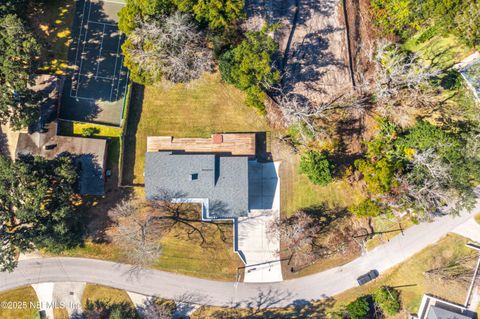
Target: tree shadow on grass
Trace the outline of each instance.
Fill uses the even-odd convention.
[[[303,299],[297,299],[293,301],[286,306],[282,306],[286,300],[292,298],[291,293],[283,290],[270,288],[268,289],[259,289],[257,295],[253,298],[240,301],[234,304],[229,308],[223,308],[215,311],[209,314],[209,318],[220,318],[225,319],[229,318],[244,319],[289,319],[312,318],[326,318],[328,310],[334,308],[335,300],[329,297],[322,300],[314,301],[310,301]],[[201,318],[202,309],[199,310]]]
[[[130,102],[129,115],[125,135],[124,156],[122,185],[134,185],[135,173],[134,169],[137,160],[136,157],[137,132],[143,109],[144,93],[144,86],[134,83],[132,87],[132,93]]]

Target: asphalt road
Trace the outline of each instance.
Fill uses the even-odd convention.
[[[332,296],[355,286],[357,277],[373,269],[377,269],[380,273],[398,264],[439,239],[452,230],[473,218],[474,213],[480,211],[479,203],[472,213],[453,218],[448,216],[439,218],[434,222],[417,225],[404,231],[404,236],[400,235],[346,265],[305,277],[272,284],[235,283],[206,280],[154,270],[135,271],[127,265],[98,260],[77,258],[47,258],[21,260],[17,269],[11,273],[0,273],[0,291],[31,284],[45,282],[83,282],[96,283],[147,295],[155,295],[195,303],[225,306],[240,305],[244,306],[261,303],[265,306],[283,306],[294,303],[317,299],[328,296]]]

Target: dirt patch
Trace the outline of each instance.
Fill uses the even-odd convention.
[[[290,93],[297,94],[315,103],[328,101],[334,96],[340,92],[344,93],[353,90],[349,66],[345,26],[342,21],[342,12],[340,0],[270,0],[266,1],[254,0],[248,0],[246,6],[249,22],[262,20],[271,24],[277,23],[281,26],[274,32],[274,38],[279,43],[280,55],[277,60],[278,66],[283,72],[282,85],[284,93]]]
[[[374,64],[371,58],[374,50],[374,42],[377,35],[372,25],[372,20],[369,0],[344,0],[346,11],[349,33],[349,41],[351,49],[352,59],[352,65],[354,73],[355,82],[359,85],[370,83],[372,83],[374,75]]]

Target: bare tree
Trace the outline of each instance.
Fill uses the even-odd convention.
[[[337,111],[354,110],[359,110],[363,112],[367,110],[371,104],[371,97],[367,94],[361,93],[357,93],[346,95],[340,95],[327,102],[316,104],[296,93],[285,93],[279,88],[280,95],[277,99],[279,107],[288,125],[299,124],[305,127],[311,135],[324,137],[329,135],[326,128],[327,124],[322,126],[323,122],[331,124],[331,118]],[[304,140],[307,136],[302,136]]]
[[[172,300],[165,300],[158,298],[154,297],[147,300],[142,308],[142,319],[172,319],[177,308],[176,303]]]
[[[433,66],[423,61],[415,54],[408,54],[401,52],[399,46],[384,41],[379,44],[375,58],[377,66],[375,85],[375,91],[376,95],[381,101],[390,100],[399,94],[401,90],[406,89],[412,92],[419,90],[433,78],[439,75],[441,71]]]
[[[207,48],[203,34],[197,31],[195,25],[190,20],[190,16],[178,12],[169,16],[165,16],[160,19],[154,21],[142,22],[139,27],[133,30],[123,48],[125,55],[125,63],[130,69],[146,78],[151,82],[155,82],[163,78],[175,83],[185,83],[195,79],[199,78],[204,71],[210,71],[212,68],[211,52]]]
[[[299,211],[292,216],[287,218],[276,219],[269,224],[267,230],[268,235],[272,238],[280,238],[283,247],[290,256],[290,264],[295,267],[308,265],[321,257],[325,257],[348,250],[356,246],[352,239],[353,229],[348,225],[344,225],[334,222],[335,216],[331,221],[326,218],[315,218],[303,211]]]
[[[455,281],[459,283],[464,285],[468,285],[471,281],[473,276],[474,271],[475,261],[479,257],[473,254],[465,256],[456,258],[443,265],[439,267],[435,268],[429,270],[424,273],[427,278],[436,280],[449,281]]]
[[[463,194],[451,186],[452,177],[451,176],[451,169],[449,165],[443,161],[432,148],[422,152],[418,152],[414,155],[408,168],[409,172],[400,176],[399,180],[402,190],[402,196],[398,199],[402,203],[401,207],[412,207],[418,212],[423,213],[423,217],[428,219],[430,215],[436,213],[441,209],[447,213],[454,214],[459,212],[468,202],[466,202]]]
[[[146,266],[158,259],[161,253],[161,249],[159,241],[165,229],[154,217],[155,213],[149,210],[145,202],[138,200],[132,200],[128,201],[123,201],[117,205],[114,209],[109,212],[110,218],[115,222],[116,226],[109,229],[108,233],[113,243],[122,249],[123,251],[128,252],[126,255],[131,263],[140,267]]]
[[[147,266],[159,258],[161,252],[160,239],[176,228],[176,236],[185,236],[187,240],[199,241],[199,245],[206,247],[212,234],[219,234],[221,240],[227,242],[226,227],[231,227],[231,222],[211,221],[202,219],[198,208],[193,204],[180,203],[174,199],[182,196],[164,190],[159,190],[158,195],[154,200],[144,200],[134,199],[122,201],[108,213],[114,224],[108,231],[108,234],[114,244],[123,250],[131,263],[139,267]]]

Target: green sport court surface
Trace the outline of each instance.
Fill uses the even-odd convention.
[[[123,65],[123,57],[121,53],[121,46],[125,38],[120,32],[117,25],[118,21],[118,12],[124,5],[124,1],[81,0],[77,0],[75,17],[72,29],[74,41],[69,50],[69,61],[74,67],[66,78],[63,90],[59,118],[66,120],[107,124],[117,126],[121,125],[126,91],[128,83],[128,71]]]

